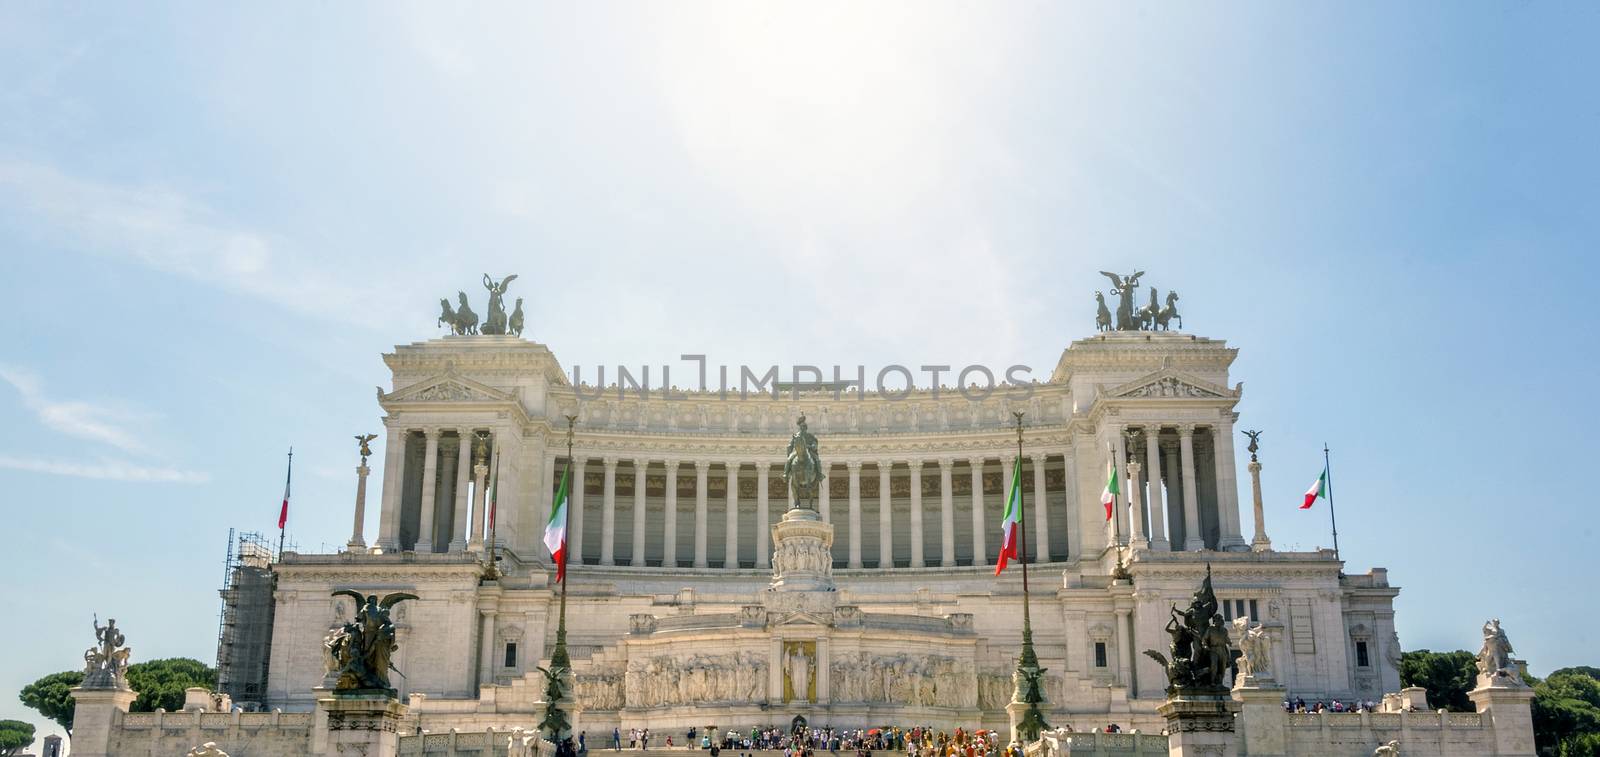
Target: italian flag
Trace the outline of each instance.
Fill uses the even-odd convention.
[[[289,466],[286,475],[285,490],[283,496],[278,522],[278,526],[281,530],[285,528],[288,516],[290,496],[290,486],[292,478],[292,449],[289,458]]]
[[[570,463],[564,472],[545,531],[544,542],[556,563],[558,572],[556,578],[558,582],[564,581],[567,552],[567,514],[570,477]]]
[[[1326,466],[1318,479],[1314,482],[1305,494],[1303,503],[1299,509],[1310,509],[1317,498],[1326,498],[1329,492],[1327,480],[1328,478],[1328,472]]]
[[[1117,470],[1114,461],[1108,461],[1108,480],[1101,497],[1101,501],[1105,510],[1105,517],[1108,522],[1112,519],[1116,497],[1120,492],[1120,488]]]
[[[1006,501],[1004,516],[1001,526],[1002,534],[1001,548],[999,553],[995,575],[998,576],[1007,566],[1008,558],[1013,559],[1018,558],[1018,539],[1021,504],[1022,461],[1019,456],[1014,463],[1010,493]]]

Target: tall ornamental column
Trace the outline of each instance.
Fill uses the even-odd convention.
[[[953,486],[952,482],[954,458],[941,458],[938,462],[940,469],[941,507],[941,557],[940,566],[945,567],[952,567],[956,566],[955,549]]]
[[[878,462],[879,486],[879,554],[877,567],[881,569],[893,568],[892,484],[892,461],[884,460]]]
[[[693,462],[696,472],[695,524],[693,568],[708,568],[708,482],[709,462],[705,460],[697,460]]]
[[[1134,662],[1132,649],[1133,645],[1129,632],[1131,610],[1127,608],[1115,608],[1116,622],[1116,634],[1119,682],[1123,686],[1129,689],[1130,696],[1133,692],[1134,684],[1132,674]]]
[[[1260,471],[1262,467],[1253,452],[1252,458],[1248,466],[1248,470],[1251,476],[1254,523],[1255,530],[1251,545],[1252,551],[1257,552],[1271,551],[1271,544],[1264,527],[1264,512],[1260,481]]]
[[[584,565],[584,526],[586,483],[585,470],[588,459],[576,454],[572,462],[573,478],[570,485],[569,499],[572,510],[569,514],[570,528],[568,535],[568,548],[572,551],[568,558],[569,564]]]
[[[1180,453],[1184,500],[1185,537],[1184,550],[1189,551],[1205,550],[1204,538],[1200,528],[1193,445],[1194,424],[1185,424],[1178,427],[1180,443]]]
[[[467,467],[467,461],[459,458],[458,451],[447,444],[441,429],[436,495],[435,522],[432,538],[435,551],[446,552],[453,538],[457,523],[453,517],[457,495],[457,485],[458,471]]]
[[[347,545],[347,552],[355,553],[365,551],[366,546],[363,537],[364,521],[365,513],[366,483],[370,470],[366,462],[367,457],[363,456],[356,470],[358,477],[354,514],[352,536]]]
[[[770,463],[763,461],[756,463],[757,483],[757,495],[755,541],[755,567],[759,569],[770,567],[770,551],[769,542],[771,523],[769,508]],[[827,484],[825,479],[819,489],[825,489]]]
[[[1241,534],[1241,520],[1238,499],[1238,489],[1232,432],[1231,413],[1220,422],[1212,427],[1217,488],[1217,499],[1221,534],[1219,546],[1220,550],[1242,550],[1247,546]]]
[[[982,456],[969,459],[972,503],[972,531],[971,538],[973,554],[973,565],[988,565],[988,557],[986,548],[985,517],[985,507],[982,476],[986,459]]]
[[[846,461],[849,474],[849,540],[847,560],[847,568],[862,568],[861,543],[861,492],[860,481],[861,461]]]
[[[676,553],[677,549],[677,492],[678,488],[677,479],[680,460],[669,458],[664,461],[665,473],[664,507],[663,512],[663,554],[662,567],[668,568],[677,567]]]
[[[1166,511],[1162,482],[1161,455],[1159,441],[1161,427],[1156,425],[1146,426],[1146,474],[1148,481],[1148,505],[1150,524],[1150,548],[1154,551],[1170,551],[1170,546],[1164,526]]]
[[[647,475],[649,460],[644,458],[636,458],[633,462],[634,477],[633,482],[634,500],[633,504],[631,549],[629,565],[636,567],[646,566],[645,555],[647,497]]]
[[[398,550],[398,529],[404,461],[405,430],[397,425],[390,425],[387,429],[385,453],[383,485],[380,502],[380,518],[378,538],[375,545],[380,551],[391,552]]]
[[[739,568],[738,547],[739,533],[738,520],[738,477],[741,464],[736,461],[730,461],[725,464],[726,470],[726,496],[724,568]]]
[[[471,459],[471,444],[472,434],[470,428],[457,428],[459,450],[457,454],[454,512],[451,540],[449,544],[449,551],[455,553],[463,552],[467,545],[470,523],[469,499]]]
[[[473,460],[473,515],[470,519],[472,523],[472,535],[468,544],[468,551],[481,552],[484,548],[484,531],[486,523],[485,508],[486,498],[485,485],[489,470],[487,457],[482,448],[475,448]]]
[[[420,508],[421,518],[417,540],[413,548],[417,552],[426,553],[434,551],[432,545],[436,509],[438,444],[440,429],[433,427],[424,428],[425,444],[424,467]]]
[[[1029,530],[1035,534],[1036,543],[1033,554],[1033,562],[1042,563],[1051,561],[1049,542],[1048,499],[1046,488],[1046,469],[1047,455],[1041,452],[1031,455],[1033,478],[1035,516]]]
[[[925,567],[924,537],[921,472],[923,465],[923,460],[913,458],[908,462],[910,491],[910,535],[911,541],[910,566],[914,568]]]
[[[604,460],[602,526],[600,560],[601,565],[614,565],[615,517],[616,473],[619,462],[618,458],[608,455]]]

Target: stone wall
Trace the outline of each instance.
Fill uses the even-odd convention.
[[[1462,713],[1441,711],[1344,713],[1290,713],[1281,708],[1283,689],[1235,689],[1234,698],[1244,704],[1238,719],[1239,753],[1251,757],[1368,757],[1380,746],[1396,741],[1402,755],[1437,755],[1453,757],[1533,757],[1531,718],[1531,688],[1495,688],[1476,689],[1472,694],[1479,711]]]
[[[311,754],[315,719],[314,713],[232,713],[192,712],[170,713],[158,711],[149,713],[123,713],[115,719],[107,752],[111,755],[183,755],[193,748],[207,742],[214,742],[232,757],[244,757]]]

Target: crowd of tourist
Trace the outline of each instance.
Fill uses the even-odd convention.
[[[1344,713],[1357,713],[1376,712],[1378,707],[1377,703],[1372,701],[1360,701],[1348,703],[1335,699],[1328,703],[1319,700],[1309,705],[1303,698],[1297,697],[1293,699],[1285,699],[1282,706],[1286,712],[1305,713],[1319,713],[1323,712]]]
[[[722,757],[722,752],[733,752],[739,757],[750,757],[753,751],[782,751],[785,757],[814,757],[816,752],[854,753],[860,757],[868,757],[874,752],[889,752],[915,757],[1021,757],[1020,752],[1005,745],[1003,734],[993,730],[956,728],[952,733],[923,726],[904,728],[837,729],[832,727],[807,727],[790,730],[774,726],[724,731],[711,724],[703,728],[690,727],[684,734],[684,740],[676,744],[672,734],[658,740],[649,729],[613,730],[608,747],[616,751],[623,748],[648,750],[652,745],[668,748],[688,748],[708,751],[711,757]],[[587,733],[582,731],[577,738],[579,754],[588,752]],[[1115,723],[1094,730],[1111,733],[1122,732]]]

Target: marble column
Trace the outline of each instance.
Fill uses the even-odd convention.
[[[1127,473],[1127,463],[1128,459],[1125,436],[1123,426],[1114,427],[1115,436],[1113,442],[1114,463],[1118,470],[1118,476],[1121,483],[1120,491],[1116,496],[1113,523],[1115,531],[1115,545],[1125,545],[1129,542],[1128,503],[1128,495],[1134,485]]]
[[[940,469],[941,507],[941,567],[952,567],[956,566],[955,548],[953,488],[952,480],[954,460],[950,458],[941,458],[938,462]]]
[[[469,551],[481,552],[484,548],[484,531],[487,519],[485,515],[486,493],[486,481],[489,470],[486,459],[474,459],[473,469],[473,499],[472,534],[467,547]]]
[[[600,557],[600,564],[606,566],[615,565],[614,552],[615,533],[616,473],[619,462],[618,457],[608,456],[603,459],[603,498]]]
[[[497,611],[492,609],[485,609],[480,611],[478,679],[480,685],[494,683],[493,668],[494,640],[494,630]]]
[[[736,460],[725,463],[726,476],[725,545],[723,563],[724,568],[739,568],[738,545],[739,538],[738,495],[738,478],[741,465]]]
[[[830,502],[832,467],[824,463],[824,470],[825,477],[818,486],[817,505],[822,521],[832,523]],[[792,489],[785,484],[785,488],[789,493],[789,497],[791,504],[793,497]]]
[[[663,557],[662,566],[666,568],[676,567],[677,535],[677,479],[680,460],[668,458],[664,461],[665,477],[663,520]]]
[[[388,553],[398,549],[398,528],[402,498],[403,475],[405,436],[405,430],[397,425],[392,425],[387,428],[385,452],[383,487],[380,502],[380,514],[379,533],[375,547]]]
[[[470,490],[471,448],[472,434],[469,428],[457,428],[459,448],[457,452],[454,513],[449,551],[458,554],[466,549],[470,529],[469,488]]]
[[[1233,437],[1233,427],[1230,413],[1220,422],[1212,427],[1214,454],[1216,469],[1217,501],[1220,529],[1219,549],[1234,551],[1246,549],[1247,545],[1242,536]]]
[[[757,485],[757,494],[755,540],[755,567],[759,569],[770,567],[770,552],[769,541],[771,525],[769,506],[770,464],[764,461],[756,463]],[[820,489],[825,489],[828,481],[824,480]]]
[[[693,462],[696,473],[695,524],[693,568],[708,568],[708,483],[709,461],[697,460]]]
[[[910,567],[918,568],[925,567],[924,531],[922,503],[922,482],[921,473],[923,460],[913,459],[908,462],[910,493]]]
[[[862,531],[860,471],[863,464],[859,461],[847,461],[846,465],[849,473],[849,539],[847,561],[847,568],[862,568]]]
[[[1127,488],[1129,503],[1129,517],[1132,527],[1132,535],[1129,542],[1131,547],[1138,550],[1147,550],[1149,546],[1149,541],[1145,534],[1140,482],[1141,480],[1142,466],[1136,458],[1127,462],[1128,478],[1130,484]]]
[[[892,493],[892,473],[893,461],[883,460],[877,463],[879,478],[879,553],[877,567],[881,569],[894,567],[893,556]]]
[[[1159,441],[1161,426],[1146,426],[1146,476],[1148,480],[1148,507],[1150,522],[1150,548],[1154,551],[1170,551],[1170,546],[1164,526],[1166,511],[1162,481],[1161,455]]]
[[[637,458],[633,462],[634,477],[633,482],[633,493],[632,534],[629,566],[644,567],[646,563],[645,553],[647,498],[647,478],[649,459]]]
[[[1264,510],[1260,482],[1261,464],[1252,455],[1252,460],[1247,466],[1251,476],[1254,525],[1254,535],[1251,545],[1251,550],[1255,552],[1265,552],[1271,550],[1271,543],[1266,533],[1264,525]]]
[[[971,516],[972,524],[971,540],[973,555],[973,565],[989,565],[986,547],[985,505],[983,487],[983,471],[986,459],[982,457],[969,458],[971,488],[972,510]]]
[[[568,564],[584,565],[584,526],[586,482],[585,472],[587,460],[581,453],[575,453],[572,463],[573,476],[570,486],[569,496],[571,511],[569,515],[570,529],[568,536],[568,548],[571,553],[568,558]]]
[[[1119,682],[1123,687],[1127,688],[1130,697],[1134,695],[1134,683],[1132,677],[1134,662],[1133,642],[1129,635],[1131,610],[1126,608],[1116,608],[1115,612],[1116,618],[1116,633]]]
[[[363,536],[365,511],[366,484],[370,469],[366,463],[364,456],[357,468],[358,480],[354,512],[352,536],[346,547],[347,552],[364,552],[366,547]]]
[[[1166,510],[1174,529],[1183,529],[1187,527],[1182,523],[1183,497],[1178,447],[1175,443],[1169,443],[1162,446],[1163,472],[1167,493],[1171,500]],[[1185,546],[1174,531],[1170,538],[1173,548],[1177,551],[1185,550]],[[1177,515],[1173,516],[1173,510],[1177,510]]]
[[[1179,425],[1180,455],[1183,493],[1184,497],[1185,551],[1196,551],[1205,549],[1204,539],[1200,527],[1193,446],[1193,436],[1195,428],[1193,424]]]
[[[417,541],[413,548],[415,552],[428,553],[433,551],[434,528],[437,506],[438,446],[440,429],[431,427],[424,429],[425,445],[421,501],[420,507],[421,517]]]
[[[1029,530],[1035,537],[1035,546],[1031,561],[1038,563],[1050,562],[1048,498],[1046,487],[1046,471],[1047,455],[1043,453],[1036,453],[1031,456],[1034,496],[1034,522],[1029,524]]]

